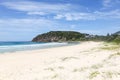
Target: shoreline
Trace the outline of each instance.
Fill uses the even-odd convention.
[[[23,53],[24,55],[25,53],[35,53],[35,52],[39,52],[40,51],[54,50],[54,49],[63,49],[68,47],[69,48],[69,47],[76,47],[82,44],[90,43],[93,42],[94,43],[95,42],[96,43],[95,41],[82,41],[82,42],[78,41],[77,42],[75,41],[75,42],[72,42],[72,43],[75,43],[75,44],[63,45],[63,46],[53,46],[53,47],[41,48],[41,49],[31,49],[31,50],[24,50],[23,51],[21,50],[21,51],[11,51],[11,52],[3,52],[3,53],[0,53],[0,55],[4,55],[4,54],[18,54],[18,53]],[[103,43],[103,42],[100,42],[100,43]],[[71,43],[71,42],[70,42]]]
[[[84,43],[86,42],[75,42],[75,44],[64,45],[62,46],[57,46],[45,48],[37,49],[25,50],[21,51],[23,50],[19,51],[14,51],[8,52],[0,53],[0,57],[1,55],[5,55],[18,54],[26,54],[27,52],[27,54],[31,53],[29,54],[33,53],[45,51],[57,49],[63,49],[68,47],[72,47],[82,44],[80,43]],[[93,42],[91,41],[89,41],[89,42]],[[87,42],[86,43],[88,43],[88,40]],[[74,43],[73,41],[72,43]],[[76,45],[76,43],[77,43],[77,44]]]
[[[56,47],[69,46],[76,45],[80,43],[81,42],[53,42],[49,43],[45,43],[39,44],[40,43],[36,44],[38,43],[34,44],[28,44],[14,45],[8,45],[0,46],[0,51],[1,49],[0,54],[8,53],[12,53],[21,51],[25,51],[36,50],[47,49]],[[3,49],[2,50],[2,48],[3,48]]]
[[[81,43],[77,45],[67,46],[57,47],[46,49],[37,50],[25,51],[21,51],[13,53],[0,54],[0,80],[78,80],[82,79],[83,80],[119,80],[120,76],[120,61],[120,57],[118,52],[120,51],[116,46],[111,47],[111,45],[107,44],[106,44],[103,42],[93,42],[89,41],[87,42],[81,42]],[[110,49],[112,49],[114,50],[110,50]]]

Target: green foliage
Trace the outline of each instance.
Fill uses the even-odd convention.
[[[93,72],[92,72],[89,77],[89,79],[94,79],[92,78],[97,77],[98,74],[101,74],[97,71]]]
[[[50,32],[39,35],[32,40],[34,42],[55,42],[70,41],[100,41],[113,42],[119,44],[120,44],[120,31],[110,35],[110,34],[105,35],[107,36],[97,35],[91,35],[77,32],[73,31],[50,31]]]
[[[65,57],[61,59],[63,60],[61,61],[64,61],[72,59],[79,59],[76,57]]]
[[[102,41],[106,40],[106,36],[94,35],[96,36],[90,37],[89,36],[88,40],[97,41]]]
[[[120,36],[118,36],[112,41],[118,44],[120,44]]]
[[[112,42],[108,43],[106,43],[105,41],[104,46],[100,47],[100,49],[109,50],[118,50],[120,47],[118,44]]]
[[[112,35],[108,37],[106,41],[109,42],[113,42],[117,44],[120,44],[120,35],[116,34],[112,34]]]
[[[119,31],[115,33],[110,35],[111,34],[107,34],[107,35],[104,40],[108,42],[113,42],[117,44],[120,44],[120,31]]]
[[[32,41],[36,42],[40,41],[39,42],[41,41],[46,42],[51,42],[64,41],[79,41],[84,39],[87,34],[83,34],[78,32],[70,31],[50,31],[50,32],[39,35],[32,40]]]

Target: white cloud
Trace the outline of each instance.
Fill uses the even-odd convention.
[[[63,11],[67,11],[71,8],[73,7],[69,4],[52,4],[40,2],[36,2],[26,1],[21,1],[17,2],[4,2],[0,4],[10,9],[13,9],[14,10],[28,12],[26,13],[33,15],[31,14],[36,14],[39,15],[37,14],[42,15],[48,13],[55,13]]]
[[[64,16],[60,14],[56,14],[58,15],[54,16],[54,19],[62,19]]]
[[[29,12],[26,14],[31,15],[46,15],[48,13],[42,12]]]
[[[105,19],[116,18],[120,19],[120,13],[119,15],[120,11],[119,9],[115,9],[117,10],[113,10],[108,12],[103,12],[97,11],[93,13],[96,14],[96,18],[98,15],[98,18],[103,19]]]
[[[54,28],[58,27],[58,23],[56,21],[44,19],[0,19],[0,34],[1,38],[0,36],[0,41],[5,40],[12,40],[10,41],[16,40],[14,41],[19,40],[19,41],[22,40],[30,40],[37,35],[44,32],[49,31],[52,29],[56,29]]]
[[[12,31],[17,31],[24,32],[24,31],[28,32],[37,31],[47,28],[48,29],[52,28],[57,27],[57,22],[45,19],[0,19],[0,30],[5,31],[3,30],[7,31],[5,30]]]
[[[82,13],[76,12],[78,13],[69,13],[59,14],[54,17],[54,19],[60,19],[64,18],[69,21],[74,20],[94,20],[95,19],[93,15],[90,13]]]
[[[114,8],[115,6],[119,6],[120,4],[120,0],[103,0],[103,4],[102,2],[103,8],[100,10],[104,10],[105,8],[105,10],[110,8]],[[119,7],[118,8],[119,10]]]
[[[119,9],[115,9],[117,10],[113,10],[108,12],[103,12],[97,11],[90,13],[86,12],[86,13],[81,12],[71,13],[58,14],[53,18],[56,19],[65,19],[69,21],[76,20],[90,20],[103,19],[120,19],[120,13],[119,15],[120,11]]]
[[[6,2],[0,3],[2,5],[10,9],[13,9],[14,10],[26,12],[27,14],[31,16],[32,15],[40,15],[44,17],[58,19],[64,19],[68,21],[77,20],[89,20],[104,19],[116,18],[119,19],[120,17],[120,9],[105,11],[95,11],[91,12],[85,11],[87,12],[80,11],[77,9],[76,11],[76,7],[80,9],[81,9],[80,6],[75,6],[75,3],[74,5],[72,4],[56,4],[46,3],[40,2],[24,1],[19,1],[17,2]],[[119,3],[120,3],[118,0],[115,0],[115,2],[112,2],[114,1],[112,0],[103,0],[103,6],[106,7],[111,6],[112,3],[116,3],[116,2]],[[85,7],[84,8],[85,10]]]
[[[106,7],[110,7],[111,5],[110,4],[112,0],[103,0],[103,6]]]

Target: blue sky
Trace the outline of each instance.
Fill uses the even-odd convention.
[[[105,35],[108,33],[113,33],[120,30],[120,0],[0,0],[0,41],[29,41],[34,37],[39,34],[50,31],[56,31],[60,30],[69,31],[77,31],[79,32],[92,34]]]

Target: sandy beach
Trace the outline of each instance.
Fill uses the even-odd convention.
[[[68,46],[45,49],[37,50],[26,51],[22,51],[11,53],[0,54],[0,80],[120,80],[120,49],[118,46],[114,46],[109,44],[105,44],[104,42],[93,42],[89,41],[91,42],[83,42],[77,45]]]

